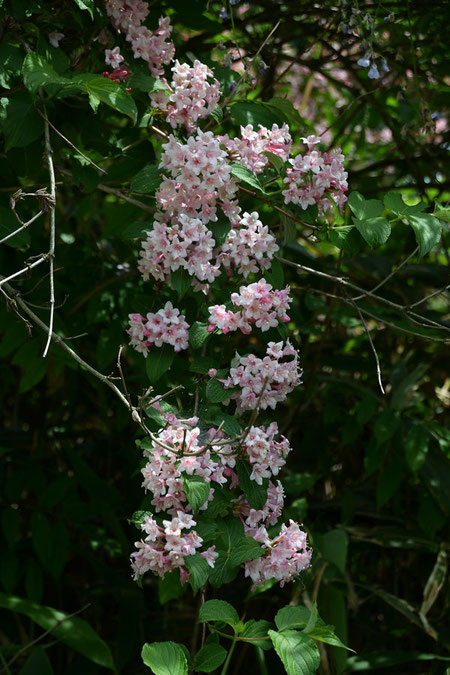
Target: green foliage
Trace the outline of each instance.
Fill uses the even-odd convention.
[[[188,667],[185,653],[181,646],[173,642],[169,641],[167,642],[154,642],[151,644],[144,644],[142,651],[142,660],[146,666],[148,666],[155,675],[187,675],[188,671]]]

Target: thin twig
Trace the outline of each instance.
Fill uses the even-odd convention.
[[[409,309],[410,309],[419,305],[425,302],[431,298],[444,292],[450,289],[450,285],[448,285],[426,296],[420,300],[413,304],[409,305]]]
[[[383,395],[385,395],[385,391],[382,383],[381,372],[380,364],[378,355],[370,334],[370,332],[366,323],[359,307],[353,301],[353,305],[358,313],[367,335],[371,348],[373,352],[376,363],[376,368],[378,383],[381,391]]]
[[[44,210],[40,210],[38,213],[33,216],[30,220],[25,223],[22,224],[19,228],[7,235],[2,239],[0,240],[0,244],[2,244],[25,229],[27,228],[37,219],[44,213]]]
[[[57,135],[58,135],[71,147],[80,155],[94,167],[103,174],[106,176],[107,172],[99,166],[92,160],[87,156],[78,148],[66,137],[47,119],[47,115],[43,113],[37,108],[38,113],[42,116],[46,124],[50,125]]]
[[[48,253],[44,253],[36,256],[37,259],[32,263],[26,264],[26,266],[20,270],[12,274],[7,277],[2,277],[0,280],[0,287],[15,278],[23,274],[28,272],[32,269],[44,262],[48,259]]]
[[[53,153],[50,141],[49,124],[44,106],[45,115],[44,124],[45,150],[49,174],[50,184],[50,193],[53,203],[50,207],[50,240],[48,256],[49,260],[50,284],[50,313],[48,335],[47,340],[43,354],[43,359],[47,356],[51,341],[53,329],[55,305],[54,278],[54,260],[56,232],[56,192],[55,175],[52,155]]]
[[[276,211],[280,213],[291,220],[309,229],[314,230],[320,230],[320,227],[310,224],[300,220],[290,213],[281,208],[276,205],[271,203],[269,199],[259,195],[253,191],[249,190],[245,188],[240,185],[239,190],[251,196],[256,199],[265,203],[269,205]]]
[[[19,650],[10,660],[7,665],[8,668],[13,663],[25,652],[30,648],[42,640],[64,622],[72,618],[85,611],[91,604],[90,602],[80,609],[66,616],[59,620],[51,627],[43,633]]]
[[[376,286],[371,290],[372,293],[378,290],[390,280],[402,267],[408,263],[410,259],[416,255],[420,247],[416,247],[412,253],[403,261],[385,278]],[[352,300],[356,301],[361,299],[365,296],[363,295],[353,297]]]
[[[117,360],[117,365],[122,383],[122,385],[124,392],[129,404],[130,411],[132,411],[132,403],[131,398],[128,391],[123,373],[121,362],[121,357],[124,347],[122,344],[119,349]]]

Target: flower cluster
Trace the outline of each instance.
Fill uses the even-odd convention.
[[[250,213],[245,212],[236,225],[230,231],[221,249],[220,260],[227,269],[237,268],[238,273],[246,277],[251,273],[256,273],[260,270],[263,271],[269,268],[273,257],[279,248],[274,237],[259,219],[259,214],[255,212]]]
[[[189,573],[183,567],[186,557],[196,554],[197,549],[201,548],[203,540],[194,529],[190,529],[197,524],[192,516],[180,510],[171,520],[164,520],[161,527],[151,515],[146,515],[141,525],[141,531],[145,533],[145,538],[135,543],[136,551],[131,554],[133,572],[135,581],[149,570],[158,576],[163,577],[168,573],[178,568],[180,572],[180,580],[184,583],[189,577]],[[210,565],[218,555],[214,552],[215,547],[213,546],[201,553]],[[189,530],[187,533],[182,530]]]
[[[314,145],[321,141],[318,137],[310,136],[302,140],[308,144],[308,150],[304,155],[300,154],[288,161],[292,167],[287,169],[284,181],[289,187],[282,192],[286,204],[291,203],[298,204],[305,210],[308,206],[317,204],[321,214],[328,210],[332,204],[326,195],[331,196],[338,206],[342,206],[346,202],[347,178],[348,174],[344,169],[343,163],[344,157],[339,148],[323,154],[319,151],[313,149]]]
[[[258,510],[251,508],[245,499],[239,500],[237,504],[237,510],[240,516],[243,520],[245,534],[260,543],[266,543],[269,538],[265,525],[275,525],[281,515],[284,504],[284,491],[280,480],[275,484],[269,480],[267,492],[267,500],[263,508]]]
[[[239,292],[231,294],[231,301],[238,311],[226,310],[225,305],[215,305],[209,307],[209,322],[211,331],[218,327],[224,334],[240,329],[242,333],[247,334],[251,333],[253,323],[264,332],[275,326],[280,322],[289,322],[289,317],[286,313],[291,302],[288,285],[284,290],[273,290],[271,285],[267,283],[264,278],[250,285],[240,287]]]
[[[230,374],[228,378],[222,381],[226,389],[234,389],[229,398],[236,401],[238,415],[247,410],[253,410],[257,408],[265,409],[269,407],[274,409],[279,401],[283,401],[290,392],[300,383],[301,375],[298,362],[299,356],[288,340],[283,348],[283,342],[275,343],[269,341],[265,357],[261,359],[252,354],[244,357],[239,357],[238,366],[230,369]],[[284,361],[284,357],[294,357],[288,361]]]
[[[157,214],[153,227],[142,244],[138,267],[145,281],[151,276],[158,280],[169,281],[170,273],[182,268],[202,282],[206,281],[211,282],[220,274],[218,264],[212,265],[213,251],[215,244],[211,231],[197,218],[193,218],[187,215],[181,215],[171,224],[163,221],[163,214]]]
[[[213,133],[198,130],[197,135],[189,138],[185,144],[180,143],[172,134],[163,148],[160,166],[170,174],[172,178],[164,178],[156,197],[159,208],[166,213],[170,221],[183,214],[199,218],[204,224],[217,221],[217,204],[220,204],[225,215],[233,222],[237,221],[240,211],[237,202],[232,200],[238,189],[237,181],[231,175],[232,168],[227,159],[226,152],[221,148],[220,143]]]
[[[191,133],[195,130],[198,120],[206,117],[215,109],[220,97],[220,83],[214,78],[211,85],[208,81],[208,77],[213,79],[213,73],[207,66],[196,60],[192,68],[187,64],[180,64],[177,60],[172,68],[173,76],[171,83],[164,81],[167,85],[167,89],[161,89],[151,94],[151,102],[154,107],[167,112],[167,121],[174,128],[181,124]]]
[[[232,139],[227,135],[219,137],[234,160],[242,164],[255,173],[262,173],[269,162],[268,157],[263,153],[270,152],[281,157],[283,161],[287,161],[292,147],[292,139],[289,132],[289,128],[287,124],[283,124],[280,129],[275,123],[270,130],[259,124],[259,130],[255,131],[253,125],[249,123],[246,127],[240,126],[241,138],[236,137]]]
[[[180,420],[174,419],[166,428],[158,433],[158,440],[150,449],[143,452],[149,460],[141,472],[144,478],[142,485],[146,491],[150,490],[153,495],[152,503],[157,511],[165,511],[173,515],[179,510],[189,510],[182,478],[183,474],[199,476],[204,479],[207,483],[214,482],[221,485],[227,482],[227,477],[231,476],[231,471],[235,464],[235,458],[229,453],[222,456],[217,454],[218,449],[212,442],[209,447],[199,441],[200,431],[198,427],[191,428]],[[210,499],[215,491],[211,487]],[[207,501],[201,508],[207,508]],[[213,459],[212,455],[216,455],[219,459]],[[191,422],[199,421],[194,418]]]
[[[172,29],[169,17],[160,17],[158,28],[153,32],[143,24],[149,12],[148,4],[142,0],[109,0],[107,7],[107,13],[116,29],[124,34],[127,41],[131,43],[134,58],[140,58],[148,62],[150,72],[155,77],[163,74],[163,65],[170,63],[174,57],[175,49],[170,37]]]
[[[281,587],[309,566],[312,553],[307,547],[307,534],[291,519],[288,526],[282,525],[279,535],[273,540],[267,538],[263,545],[265,552],[262,557],[246,562],[244,566],[246,576],[250,577],[253,582],[253,588],[263,585],[269,579],[275,579],[279,581]]]
[[[137,313],[129,315],[129,321],[130,327],[127,332],[131,339],[130,344],[139,352],[143,353],[146,358],[149,347],[153,345],[160,347],[165,343],[172,345],[177,352],[188,348],[188,336],[189,325],[178,309],[173,307],[171,302],[167,302],[163,308],[154,313],[147,313],[146,318]]]
[[[289,442],[285,437],[281,436],[280,441],[274,440],[278,433],[278,426],[276,422],[272,422],[266,429],[262,426],[258,427],[252,426],[249,431],[243,443],[244,450],[252,468],[252,472],[250,478],[260,485],[261,485],[264,478],[269,478],[273,475],[278,475],[280,469],[285,465],[287,456],[291,450]]]

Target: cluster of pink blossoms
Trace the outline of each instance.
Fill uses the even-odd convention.
[[[172,68],[173,76],[170,83],[163,79],[168,88],[159,90],[151,94],[151,102],[154,107],[167,112],[166,120],[174,128],[181,124],[191,133],[196,129],[197,121],[206,117],[215,109],[220,97],[220,83],[214,78],[211,85],[208,81],[208,77],[213,79],[213,73],[207,66],[196,60],[192,68],[187,64],[180,64],[177,60]]]
[[[271,285],[267,283],[263,278],[257,282],[246,286],[241,286],[238,293],[231,294],[231,301],[238,311],[226,310],[225,305],[215,305],[209,307],[209,326],[208,330],[212,331],[218,327],[224,334],[240,329],[243,334],[250,334],[253,323],[264,332],[277,325],[281,322],[287,322],[291,319],[286,313],[292,300],[289,296],[289,286],[282,290],[273,290]]]
[[[288,440],[282,435],[280,441],[276,441],[274,437],[278,435],[278,426],[276,422],[272,422],[266,429],[262,426],[258,427],[252,426],[249,431],[243,444],[248,459],[252,468],[252,472],[250,478],[260,485],[261,485],[264,478],[269,478],[273,475],[278,475],[281,468],[285,465],[287,456],[291,450]]]
[[[308,145],[308,151],[303,155],[299,154],[293,159],[288,159],[292,167],[287,169],[284,181],[289,187],[282,192],[286,204],[291,203],[298,204],[305,210],[311,205],[317,204],[321,215],[331,207],[331,201],[324,194],[330,195],[338,206],[342,206],[347,199],[346,194],[348,186],[347,179],[348,175],[343,166],[344,157],[339,148],[323,154],[319,151],[313,149],[320,139],[314,136],[309,136],[305,139],[301,139]]]
[[[253,582],[253,588],[264,584],[267,579],[275,579],[280,582],[280,586],[291,580],[310,565],[312,551],[307,548],[307,534],[291,519],[288,527],[283,523],[279,534],[274,540],[270,540],[268,536],[263,545],[265,552],[262,557],[246,562],[244,566],[246,576],[250,577]]]
[[[116,29],[124,34],[127,41],[131,43],[134,58],[141,58],[147,62],[152,75],[156,77],[163,74],[163,65],[171,62],[174,57],[175,49],[170,37],[172,29],[169,17],[160,17],[158,27],[154,32],[142,25],[149,13],[148,4],[142,0],[109,0],[107,7],[107,13]]]
[[[256,174],[262,173],[269,162],[268,157],[263,153],[270,152],[280,157],[286,162],[291,152],[292,141],[287,124],[283,124],[280,129],[275,123],[270,130],[259,124],[259,130],[255,131],[251,123],[245,127],[241,126],[241,138],[236,137],[232,139],[227,135],[220,136],[219,138],[235,161],[241,163]]]
[[[149,570],[158,576],[163,577],[168,573],[178,568],[180,572],[180,580],[184,583],[189,577],[189,573],[183,567],[186,557],[194,555],[201,546],[203,541],[196,531],[191,529],[196,523],[192,516],[180,510],[171,520],[164,520],[161,528],[152,517],[147,515],[140,527],[146,535],[144,539],[135,543],[136,551],[131,554],[133,572],[135,581]],[[217,556],[214,545],[201,553],[201,554],[212,567]],[[183,533],[182,530],[190,530]]]
[[[258,212],[247,213],[246,211],[230,231],[225,242],[222,246],[219,258],[221,263],[228,269],[236,268],[238,272],[246,278],[251,273],[256,273],[260,270],[263,271],[269,268],[274,255],[279,249],[275,238],[269,231],[268,227],[263,225],[259,218]]]
[[[168,282],[170,278],[170,273],[182,268],[202,282],[212,282],[220,273],[218,264],[212,264],[213,252],[215,244],[211,231],[197,218],[193,218],[187,215],[180,215],[172,224],[164,221],[164,214],[157,214],[152,230],[147,235],[147,239],[143,240],[138,267],[145,281],[151,276],[155,279]]]
[[[157,512],[165,511],[173,515],[179,510],[190,510],[184,490],[182,474],[199,476],[209,483],[225,484],[234,472],[232,470],[235,465],[235,457],[228,453],[221,455],[217,454],[218,449],[212,442],[210,448],[205,449],[205,443],[199,442],[200,429],[174,419],[168,427],[160,431],[158,435],[159,444],[155,443],[150,450],[145,450],[144,454],[148,459],[146,466],[141,470],[144,478],[142,485],[146,491],[150,490],[154,496],[152,502]],[[207,509],[208,499],[200,509]],[[194,424],[199,420],[194,417],[190,422]],[[213,498],[214,491],[212,487],[209,499]],[[219,459],[213,459],[211,455],[217,455]]]
[[[148,312],[145,318],[140,313],[129,314],[129,321],[130,327],[127,332],[131,339],[130,344],[139,352],[143,353],[146,358],[150,346],[154,345],[159,348],[165,343],[173,346],[175,351],[177,352],[188,348],[189,326],[184,317],[177,308],[174,308],[171,302],[167,302],[163,308],[154,313]]]
[[[299,368],[299,357],[298,353],[287,339],[285,347],[282,342],[277,343],[269,342],[267,348],[265,357],[261,359],[252,354],[239,358],[239,366],[230,369],[230,376],[222,381],[226,389],[239,388],[231,394],[229,399],[236,400],[238,415],[247,410],[254,410],[257,406],[262,409],[270,408],[274,409],[279,401],[283,401],[290,392],[300,383],[301,375]],[[283,360],[284,357],[294,357],[288,361]]]

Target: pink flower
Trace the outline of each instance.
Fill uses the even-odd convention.
[[[53,47],[58,48],[59,48],[59,42],[65,37],[64,34],[56,31],[52,31],[54,32],[49,33],[48,38],[49,42]]]
[[[105,49],[105,60],[106,64],[115,67],[119,66],[124,60],[124,57],[120,53],[120,47],[116,46],[113,50]]]

